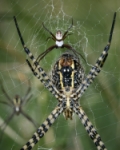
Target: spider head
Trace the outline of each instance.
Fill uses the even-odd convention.
[[[62,32],[59,30],[56,32],[56,40],[62,40],[63,36]]]

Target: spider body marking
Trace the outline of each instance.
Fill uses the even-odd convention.
[[[68,119],[72,119],[73,112],[74,113],[76,113],[80,119],[82,124],[84,125],[85,129],[97,148],[97,150],[107,150],[100,136],[95,129],[80,105],[78,100],[79,100],[84,93],[100,72],[107,58],[110,47],[111,42],[115,23],[116,17],[116,13],[115,11],[113,18],[112,24],[108,41],[108,43],[94,65],[92,67],[87,75],[84,74],[84,71],[82,67],[79,62],[79,58],[76,55],[72,54],[63,54],[55,64],[54,68],[52,72],[52,80],[50,80],[49,76],[45,73],[44,69],[39,65],[38,61],[33,55],[31,51],[26,47],[15,17],[14,18],[15,25],[20,39],[25,52],[33,63],[32,66],[30,62],[27,58],[27,62],[31,70],[36,78],[41,81],[46,88],[55,96],[58,101],[58,105],[55,108],[47,118],[41,125],[33,135],[31,139],[20,149],[23,150],[31,150],[35,145],[45,134],[61,113],[64,113],[65,118]],[[54,39],[54,34],[53,37]]]
[[[85,75],[84,70],[79,62],[78,58],[77,58],[73,55],[69,53],[64,53],[66,54],[63,54],[60,58],[55,64],[53,68],[52,75],[52,80],[53,84],[57,89],[57,90],[62,92],[63,91],[67,92],[69,88],[70,89],[74,89],[73,90],[77,89],[82,82],[82,79],[83,81]],[[73,93],[76,91],[71,92]]]

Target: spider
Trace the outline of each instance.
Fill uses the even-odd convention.
[[[2,91],[7,99],[7,101],[4,101],[0,100],[0,103],[2,103],[10,107],[12,107],[13,111],[11,115],[0,125],[1,130],[0,139],[2,139],[3,133],[5,129],[7,126],[7,125],[15,115],[19,115],[21,114],[32,123],[35,127],[36,129],[38,126],[38,124],[33,121],[33,119],[22,110],[23,105],[27,103],[30,99],[32,95],[30,97],[29,94],[31,90],[30,84],[29,82],[29,86],[27,91],[24,97],[22,99],[19,95],[15,95],[15,96],[12,101],[12,99],[11,99],[5,90],[2,84],[1,83],[1,87]]]
[[[73,51],[77,58],[77,53],[79,55],[85,60],[81,54],[73,49],[70,45],[66,44],[64,44],[64,41],[68,35],[72,35],[69,33],[68,33],[71,28],[72,28],[73,24],[73,20],[72,18],[72,23],[71,24],[68,28],[64,33],[63,35],[62,33],[59,29],[56,33],[56,35],[53,34],[50,30],[45,27],[44,23],[42,23],[42,24],[46,31],[48,31],[51,36],[52,37],[48,37],[47,39],[51,38],[54,42],[55,40],[55,45],[50,46],[49,48],[38,56],[36,60],[39,62],[44,58],[46,54],[53,50],[54,48],[58,49],[56,48],[66,48],[72,51]]]
[[[35,145],[45,134],[61,113],[63,113],[66,119],[72,119],[73,115],[73,113],[76,113],[80,119],[90,137],[98,150],[107,150],[100,136],[95,129],[82,108],[79,103],[79,101],[78,101],[89,86],[100,72],[105,62],[108,55],[108,51],[110,47],[111,42],[115,23],[116,17],[116,13],[115,11],[113,18],[112,24],[109,37],[108,42],[100,56],[97,60],[95,64],[91,69],[87,76],[85,75],[84,70],[80,63],[79,62],[79,58],[74,55],[75,54],[67,53],[63,54],[56,62],[52,71],[52,79],[50,80],[48,76],[45,72],[43,68],[42,68],[34,57],[30,50],[26,47],[22,36],[15,16],[14,15],[14,20],[16,28],[24,50],[29,57],[33,64],[33,66],[35,66],[37,70],[34,69],[28,59],[27,58],[27,62],[35,77],[37,77],[51,93],[55,96],[58,101],[58,105],[55,108],[47,118],[41,125],[33,135],[31,139],[20,149],[23,150],[31,150]]]

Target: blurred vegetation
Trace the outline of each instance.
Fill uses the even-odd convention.
[[[107,42],[112,21],[113,13],[117,10],[117,18],[111,46],[108,58],[100,74],[83,96],[80,101],[81,105],[91,121],[97,129],[103,140],[108,150],[119,150],[120,144],[120,72],[119,61],[120,55],[120,4],[119,0],[111,1],[106,1],[102,0],[98,1],[94,0],[89,1],[85,0],[84,1],[76,0],[67,1],[61,0],[38,0],[34,1],[32,0],[28,1],[2,0],[0,2],[0,80],[2,81],[7,92],[12,99],[17,94],[23,97],[28,87],[28,80],[30,80],[32,87],[32,97],[28,104],[23,107],[24,111],[40,124],[43,122],[57,104],[56,100],[32,74],[25,61],[26,57],[18,37],[13,19],[14,14],[16,16],[23,36],[26,43],[36,57],[47,48],[54,43],[52,40],[46,41],[46,40],[49,35],[42,27],[42,21],[54,34],[58,28],[65,31],[71,22],[72,17],[74,21],[74,26],[71,30],[72,35],[65,40],[72,45],[85,57],[87,64],[81,59],[83,65],[87,74],[92,64],[94,64],[96,60],[99,56]],[[35,147],[34,150],[50,149],[57,150],[96,150],[96,148],[87,134],[78,117],[74,115],[73,121],[66,121],[62,115],[61,115],[43,138],[39,142]],[[11,150],[9,149],[15,150],[20,149],[31,137],[36,130],[32,124],[21,115],[13,117],[5,131],[2,141],[0,141],[0,149]],[[65,50],[58,50],[58,49],[51,52],[41,61],[41,65],[50,76],[51,69],[54,63]],[[12,113],[12,109],[0,103],[0,123]],[[4,95],[0,89],[0,100],[6,100]]]

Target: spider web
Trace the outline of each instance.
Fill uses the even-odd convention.
[[[48,91],[33,75],[26,63],[26,56],[20,42],[12,17],[15,15],[18,21],[19,26],[26,44],[36,57],[50,46],[54,44],[54,41],[50,40],[46,40],[50,35],[42,26],[42,21],[47,28],[55,34],[57,30],[65,32],[70,25],[73,17],[74,24],[73,27],[70,31],[71,35],[66,38],[65,43],[69,44],[82,54],[81,55],[85,58],[86,62],[81,58],[81,62],[85,69],[86,75],[91,67],[100,55],[108,41],[109,33],[112,21],[113,13],[117,10],[117,17],[111,46],[107,60],[101,72],[80,100],[80,104],[101,136],[108,150],[118,150],[120,146],[120,114],[120,71],[119,62],[120,53],[119,49],[120,33],[119,25],[120,19],[120,3],[118,0],[106,2],[102,0],[98,2],[91,0],[92,2],[75,0],[67,1],[44,0],[38,1],[32,1],[34,0],[26,1],[2,0],[0,3],[0,79],[4,85],[4,87],[12,99],[17,93],[23,98],[28,86],[28,81],[30,80],[32,89],[31,93],[33,95],[31,99],[24,107],[24,111],[28,114],[37,122],[41,124],[55,107],[57,103],[56,99]],[[34,148],[34,150],[73,150],[71,149],[80,150],[95,150],[96,148],[86,132],[79,119],[78,116],[74,115],[73,120],[65,120],[63,116],[61,115],[50,129]],[[20,116],[16,116],[11,120],[6,129],[2,140],[0,143],[0,148],[15,150],[21,148],[31,137],[36,130],[28,120],[21,115]],[[65,53],[65,49],[55,49],[44,57],[40,64],[50,76],[51,74],[51,70],[55,62],[64,51]],[[12,113],[12,109],[0,103],[0,124]],[[6,100],[4,95],[0,89],[0,100]]]

